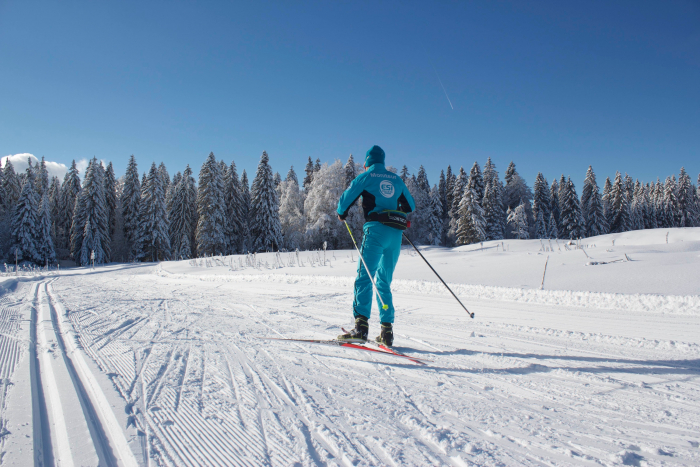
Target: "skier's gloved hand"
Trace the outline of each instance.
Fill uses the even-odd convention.
[[[338,214],[338,219],[342,222],[344,222],[347,217],[348,214],[346,214],[342,215]]]

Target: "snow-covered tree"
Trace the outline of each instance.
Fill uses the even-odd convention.
[[[479,164],[475,161],[470,171],[470,172],[467,184],[468,187],[473,190],[476,196],[476,200],[481,207],[484,194],[485,184],[481,171]]]
[[[285,181],[291,182],[295,183],[298,188],[299,184],[298,179],[295,171],[293,165],[292,165],[286,176]]]
[[[336,212],[338,201],[344,190],[345,175],[342,163],[336,160],[332,165],[324,164],[320,171],[316,173],[310,189],[304,203],[304,211],[306,218],[306,235],[307,245],[311,248],[320,248],[325,240],[330,248],[338,248],[339,244],[347,245],[347,241],[342,241],[348,237],[345,226],[338,220]]]
[[[459,207],[463,196],[464,190],[468,182],[468,177],[462,166],[458,175],[453,182],[452,195],[452,205],[449,213],[450,219],[448,235],[448,246],[455,243],[456,239],[459,217]]]
[[[193,256],[193,242],[196,224],[195,220],[196,216],[197,203],[196,190],[191,190],[194,183],[192,176],[192,170],[188,165],[173,191],[170,209],[168,214],[169,224],[169,238],[173,259],[187,259]]]
[[[439,190],[437,186],[433,186],[430,193],[430,197],[429,212],[427,218],[427,240],[430,245],[440,245],[443,237],[443,218],[442,220],[443,211],[441,197]]]
[[[410,176],[407,180],[406,185],[414,200],[415,204],[415,208],[413,212],[409,213],[407,217],[411,224],[411,228],[405,232],[408,238],[415,243],[422,244],[428,243],[429,227],[429,219],[430,191],[423,188],[427,182],[427,178],[424,173],[424,178],[423,183],[419,183],[419,178]]]
[[[407,183],[410,178],[410,174],[406,165],[403,165],[403,166],[400,172],[400,177],[404,183],[404,184],[408,184]]]
[[[224,183],[226,206],[227,230],[226,235],[228,244],[227,246],[229,254],[234,254],[240,252],[242,226],[243,220],[242,203],[240,182],[238,176],[236,166],[233,160],[230,166],[227,170]]]
[[[250,227],[253,251],[273,251],[280,248],[282,241],[281,227],[279,217],[279,206],[268,155],[263,151],[251,189],[251,200]],[[321,169],[318,171],[314,170],[314,177],[317,177]]]
[[[547,182],[540,171],[535,179],[534,188],[533,213],[536,220],[535,230],[536,232],[536,238],[547,238],[548,234],[547,224],[550,214],[550,192]]]
[[[136,252],[133,250],[138,233],[139,217],[141,194],[141,185],[139,178],[138,170],[134,155],[131,154],[124,179],[124,185],[121,200],[123,221],[124,225],[124,235],[126,239],[128,247],[133,258]]]
[[[499,240],[504,238],[504,234],[506,218],[501,197],[501,186],[496,177],[495,181],[486,184],[483,202],[484,215],[486,223],[486,240]]]
[[[136,243],[137,259],[144,261],[161,261],[170,259],[171,248],[169,236],[169,221],[166,209],[166,184],[162,177],[164,172],[157,168],[154,161],[142,187],[142,197],[140,206],[138,236]]]
[[[644,219],[645,209],[643,195],[643,191],[641,183],[637,180],[635,184],[632,201],[630,208],[630,214],[631,230],[639,230],[644,229]]]
[[[38,217],[37,239],[36,240],[37,255],[42,264],[46,265],[55,263],[56,257],[51,232],[52,228],[51,211],[48,190],[45,191],[39,206]]]
[[[104,263],[110,257],[110,249],[108,217],[104,187],[104,168],[94,157],[88,164],[82,189],[76,201],[71,232],[71,254],[78,265],[89,265],[91,252],[94,251],[96,264]]]
[[[59,236],[59,232],[60,224],[59,220],[63,210],[62,201],[60,180],[56,176],[52,177],[48,192],[50,217],[51,221],[51,228],[50,228],[54,249],[57,248],[57,240]]]
[[[250,187],[246,171],[244,170],[241,177],[241,188],[242,210],[242,217],[241,248],[241,252],[248,252],[252,245],[250,229],[250,222],[251,200]]]
[[[564,201],[560,207],[561,211],[560,216],[560,223],[563,229],[559,233],[562,238],[576,239],[582,236],[583,232],[583,220],[581,215],[580,202],[573,183],[569,177],[564,185],[560,183],[560,196],[560,202]]]
[[[196,232],[197,252],[200,256],[211,256],[225,254],[227,244],[225,236],[226,232],[225,211],[226,206],[224,192],[224,183],[219,165],[216,161],[214,154],[210,153],[200,171],[197,203],[198,223]],[[270,182],[272,185],[272,176],[270,172]]]
[[[305,177],[303,183],[303,187],[306,193],[310,188],[310,186],[313,179],[314,169],[313,163],[311,157],[309,157],[305,169]]]
[[[513,210],[509,208],[507,220],[508,226],[514,237],[518,239],[529,239],[529,230],[527,218],[525,200]]]
[[[457,245],[465,245],[484,241],[486,237],[485,229],[486,223],[483,209],[479,203],[478,196],[475,189],[467,184],[460,204],[459,213],[458,226],[456,240]]]
[[[696,194],[690,178],[682,166],[679,176],[677,191],[678,191],[677,202],[679,218],[679,227],[691,227],[697,225],[698,217],[696,197]]]
[[[30,176],[25,178],[21,193],[15,205],[11,223],[12,227],[12,246],[9,252],[14,256],[15,252],[19,260],[31,261],[40,264],[41,260],[37,246],[38,230],[39,225],[38,220],[38,215],[39,203],[38,196],[34,188],[34,177]]]
[[[40,200],[42,198],[44,193],[48,190],[49,186],[49,178],[48,171],[46,167],[45,157],[42,156],[41,162],[34,166],[35,178],[35,189]]]
[[[274,177],[273,175],[273,180],[275,188],[277,188],[281,182],[282,181],[281,176],[279,173],[280,172],[275,172]]]
[[[345,175],[345,189],[347,189],[350,185],[357,175],[357,170],[355,162],[352,154],[350,154],[348,159],[344,167]]]
[[[109,162],[105,172],[104,183],[105,199],[106,205],[108,232],[108,239],[110,246],[115,233],[117,201],[116,188],[117,183],[113,168],[112,162]],[[111,255],[105,259],[106,263],[111,261]]]
[[[556,179],[554,179],[551,185],[550,190],[550,210],[555,222],[556,231],[558,236],[558,228],[560,221],[559,191],[560,187]],[[555,230],[549,229],[551,234]],[[551,237],[553,238],[559,238],[558,237]]]
[[[11,214],[20,196],[22,190],[22,186],[18,177],[10,160],[7,159],[3,168],[2,183],[3,208],[5,212]]]
[[[609,231],[613,217],[612,204],[612,184],[610,180],[610,177],[606,177],[606,180],[604,186],[602,199],[603,209],[605,219],[608,226],[608,231]]]
[[[281,195],[279,212],[281,229],[283,238],[283,247],[288,250],[292,250],[303,247],[305,230],[304,202],[303,195],[295,179],[284,180],[280,185],[280,191]]]
[[[678,208],[677,191],[675,176],[666,178],[664,186],[664,195],[663,199],[664,213],[666,218],[665,227],[679,227],[680,213]]]
[[[616,233],[625,232],[630,230],[630,218],[628,202],[623,180],[620,172],[617,172],[615,178],[610,194],[610,208],[611,212],[610,233]]]
[[[595,175],[591,166],[589,166],[584,183],[581,200],[581,212],[583,217],[584,223],[583,235],[587,237],[601,235],[607,233],[608,227],[603,206],[603,201],[597,184]]]

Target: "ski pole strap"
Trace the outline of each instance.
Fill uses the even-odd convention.
[[[446,283],[425,258],[422,254],[417,248],[404,233],[403,236],[409,243],[419,255],[435,274],[458,302],[469,315],[472,318],[474,318],[474,313],[470,312],[466,307]]]
[[[407,218],[407,214],[401,211],[389,210],[385,210],[380,212],[372,212],[367,217],[367,221],[376,221],[393,228],[404,231],[410,226],[410,222]]]

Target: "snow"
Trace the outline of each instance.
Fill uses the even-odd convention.
[[[67,270],[44,278],[0,278],[0,375],[3,379],[0,404],[0,464],[23,465],[42,458],[31,439],[43,440],[56,460],[93,466],[101,455],[115,465],[468,465],[696,465],[700,464],[700,283],[696,278],[700,260],[700,227],[646,230],[588,238],[577,245],[547,240],[506,240],[453,248],[421,247],[421,251],[476,317],[470,319],[415,252],[404,249],[395,274],[396,350],[431,362],[423,367],[397,357],[335,347],[263,340],[265,336],[330,339],[351,323],[352,284],[358,255],[350,250],[330,251],[324,252],[272,253],[143,264],[125,264]],[[45,416],[27,416],[31,406],[45,406]],[[372,336],[379,329],[375,310],[370,323]],[[93,407],[96,418],[85,417],[85,405]]]

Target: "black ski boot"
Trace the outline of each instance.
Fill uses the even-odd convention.
[[[366,317],[359,315],[355,320],[355,328],[349,332],[342,334],[338,336],[338,340],[352,342],[356,342],[363,343],[367,342],[369,326],[368,321]]]
[[[381,323],[381,331],[380,335],[376,337],[376,342],[381,345],[388,347],[392,347],[394,338],[393,332],[393,328],[392,323]]]

